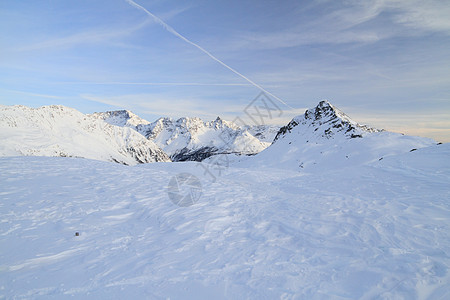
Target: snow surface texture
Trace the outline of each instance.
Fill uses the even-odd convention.
[[[104,120],[113,125],[129,127],[134,129],[154,142],[166,152],[170,156],[173,161],[201,161],[213,155],[234,153],[240,155],[252,155],[260,152],[269,146],[272,142],[279,129],[279,126],[270,125],[250,126],[240,127],[232,122],[223,120],[219,117],[213,121],[204,121],[197,117],[192,118],[184,117],[176,120],[167,117],[159,119],[152,123],[142,119],[130,111],[123,110],[121,111],[111,111],[93,114],[94,117]]]
[[[432,146],[393,156],[368,164],[310,174],[282,169],[261,170],[258,166],[243,168],[228,168],[215,183],[194,162],[146,164],[130,167],[117,164],[73,158],[17,157],[0,158],[0,298],[35,299],[367,299],[450,299],[450,144]],[[203,195],[195,205],[180,208],[171,202],[166,193],[167,184],[173,176],[183,172],[193,173],[202,182]]]
[[[170,161],[170,159],[158,146],[130,128],[114,126],[94,117],[85,115],[71,108],[54,105],[35,109],[22,106],[0,106],[0,156],[24,155],[29,156],[57,156],[80,157],[108,161],[112,161],[124,164],[133,165],[139,163],[145,163],[163,161]]]

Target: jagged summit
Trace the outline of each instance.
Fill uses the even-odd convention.
[[[280,129],[275,138],[274,142],[282,137],[287,133],[300,124],[305,125],[301,127],[308,132],[307,128],[311,131],[313,131],[315,136],[319,138],[331,138],[337,134],[341,134],[348,138],[360,138],[367,133],[378,132],[383,131],[368,126],[359,124],[351,119],[350,117],[326,100],[322,100],[314,109],[309,109],[302,115],[295,117],[285,126]]]
[[[376,129],[353,121],[350,117],[327,101],[321,101],[316,107],[309,109],[302,115],[295,117],[285,126],[279,130],[271,146],[249,160],[248,163],[253,164],[257,163],[261,166],[289,168],[308,172],[332,170],[377,161],[387,156],[405,152],[434,144],[433,140],[424,138],[405,136],[401,134]]]
[[[323,100],[313,109],[306,111],[304,117],[308,119],[312,120],[314,125],[320,125],[324,124],[329,123],[333,124],[333,128],[341,129],[337,131],[340,131],[346,128],[346,132],[357,128],[363,131],[368,132],[379,132],[380,130],[363,125],[359,124],[353,120],[341,110],[334,106],[327,100]]]
[[[197,117],[190,118],[185,117],[175,120],[168,118],[161,118],[147,126],[146,136],[158,145],[175,161],[200,161],[213,155],[234,153],[241,154],[254,154],[259,152],[266,148],[270,144],[259,140],[247,131],[247,129],[241,128],[232,122],[226,121],[219,117],[212,121],[204,121]]]
[[[242,128],[232,122],[225,120],[218,116],[214,121],[205,121],[197,117],[183,117],[176,119],[168,117],[162,117],[151,123],[138,117],[130,111],[120,110],[93,114],[93,116],[113,125],[132,128],[148,139],[155,142],[161,148],[175,161],[182,161],[189,160],[200,161],[212,155],[233,153],[240,154],[254,154],[258,153],[270,145],[279,128],[274,126],[261,126],[257,128],[249,127]]]

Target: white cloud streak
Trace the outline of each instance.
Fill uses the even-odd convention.
[[[134,94],[114,96],[107,96],[83,94],[80,98],[116,107],[118,109],[128,109],[140,114],[144,113],[158,117],[166,116],[174,118],[186,117],[199,117],[205,120],[213,120],[218,116],[230,121],[238,117],[244,120],[247,124],[252,125],[253,121],[249,119],[243,110],[245,108],[240,105],[230,105],[229,103],[213,102],[198,98],[194,101],[188,97],[178,97],[156,94]],[[265,124],[283,125],[287,124],[293,117],[304,113],[306,109],[301,108],[297,109],[284,111],[280,116],[265,119]]]
[[[242,32],[232,40],[224,44],[233,49],[274,49],[319,44],[371,43],[377,42],[392,37],[425,35],[432,31],[450,35],[450,4],[448,0],[432,0],[428,1],[416,0],[350,0],[343,2],[335,2],[342,4],[333,11],[318,15],[314,20],[301,22],[296,26],[291,26],[276,31],[256,32]],[[304,11],[296,17],[302,21]],[[320,1],[316,1],[316,8],[320,10]],[[375,21],[379,17],[380,22],[368,23],[371,21]],[[383,14],[384,19],[380,19]]]
[[[51,39],[30,45],[24,46],[16,50],[21,51],[30,51],[41,50],[59,48],[69,48],[81,44],[97,44],[102,43],[126,36],[146,26],[150,22],[147,20],[133,27],[122,30],[112,29],[104,30],[106,29],[100,29],[83,32],[78,33],[63,37]],[[127,45],[115,43],[115,45],[118,45],[122,47],[131,47]]]
[[[56,99],[61,100],[59,99],[64,99],[65,97],[58,96],[46,94],[35,93],[23,91],[6,89],[0,89],[0,91],[6,92],[8,93],[12,93],[24,95],[32,97],[45,98],[52,99]]]
[[[239,105],[229,105],[219,102],[213,102],[196,98],[194,102],[191,98],[185,96],[176,97],[163,94],[130,94],[126,95],[110,96],[84,94],[79,96],[87,100],[109,105],[122,109],[129,109],[133,111],[151,114],[158,116],[167,116],[175,118],[187,116],[190,117],[198,117],[208,119],[216,118],[218,114],[222,115],[226,112],[238,112],[242,111],[242,107]]]
[[[193,42],[185,37],[179,33],[169,25],[155,15],[150,12],[145,8],[131,0],[124,0],[131,5],[143,11],[152,18],[167,31],[177,37],[189,44],[195,47],[215,61],[234,73],[251,84],[255,87],[267,94],[271,96],[281,103],[285,105],[291,109],[294,108],[288,105],[288,104],[278,97],[265,89],[264,88],[247,77],[233,68],[223,62],[208,51],[199,45]]]
[[[384,6],[387,8],[391,7],[399,11],[394,18],[397,23],[417,29],[420,29],[430,31],[445,32],[446,34],[450,34],[450,2],[447,0],[433,0],[429,1],[415,0],[390,0],[388,1],[384,1]]]

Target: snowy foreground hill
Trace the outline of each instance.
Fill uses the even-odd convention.
[[[116,162],[131,165],[139,163],[145,163],[163,161],[170,161],[170,159],[158,146],[130,128],[125,128],[111,125],[105,122],[83,114],[74,109],[57,105],[40,107],[36,109],[18,105],[14,106],[0,106],[0,156],[24,155],[29,156],[60,156],[79,157]]]
[[[262,170],[257,166],[243,168],[235,167],[224,169],[214,182],[198,162],[145,164],[131,167],[112,163],[73,158],[17,157],[0,157],[0,250],[0,298],[13,299],[346,299],[448,299],[450,295],[450,143],[423,148],[357,167],[312,173],[306,173],[281,169]],[[178,207],[168,198],[167,187],[174,175],[187,172],[193,174],[201,183],[202,195],[193,206]]]

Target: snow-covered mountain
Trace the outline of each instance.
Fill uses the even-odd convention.
[[[433,140],[384,131],[358,124],[344,113],[327,101],[322,101],[314,108],[306,111],[304,115],[297,116],[288,124],[280,129],[275,126],[240,127],[219,117],[213,121],[204,121],[199,118],[181,118],[177,120],[169,118],[161,118],[151,123],[126,110],[85,115],[73,109],[61,106],[50,106],[34,109],[21,106],[1,106],[0,120],[2,143],[0,147],[0,155],[74,156],[132,164],[159,161],[215,161],[207,158],[219,154],[238,154],[230,156],[232,162],[246,161],[257,162],[262,166],[312,170],[325,170],[370,162],[392,155],[435,144]],[[253,157],[245,159],[245,155],[253,155],[259,153]]]
[[[281,128],[275,137],[274,142],[288,133],[295,127],[305,134],[309,134],[313,140],[318,139],[330,139],[337,134],[347,138],[360,138],[369,133],[384,131],[378,129],[372,128],[366,125],[361,125],[352,120],[350,117],[327,101],[323,99],[315,108],[307,110],[304,114],[294,118],[285,126]]]
[[[382,159],[387,156],[407,152],[416,149],[436,144],[434,140],[426,138],[407,136],[400,134],[377,129],[357,123],[340,110],[327,101],[321,101],[315,108],[307,110],[304,114],[294,118],[285,126],[280,129],[276,136],[272,145],[256,156],[248,159],[248,163],[252,164],[256,162],[262,166],[281,167],[292,169],[315,170],[321,171],[362,164]]]
[[[132,112],[128,110],[120,110],[116,111],[110,111],[91,114],[92,117],[103,120],[112,125],[124,127],[130,127],[135,128],[139,125],[146,125],[150,124],[150,122],[141,118]]]
[[[132,129],[111,125],[100,119],[89,115],[85,115],[74,109],[58,105],[46,106],[36,109],[18,105],[19,106],[0,106],[0,156],[24,155],[29,156],[59,156],[80,157],[121,163],[131,165],[139,163],[160,162],[170,161],[169,157],[154,143]]]
[[[98,112],[88,115],[93,118],[102,120],[114,126],[127,127],[131,128],[148,138],[149,127],[151,123],[128,110],[119,110],[115,111]]]
[[[168,118],[160,118],[149,126],[148,137],[158,145],[175,161],[201,161],[213,155],[234,153],[239,154],[250,155],[258,153],[266,148],[270,143],[260,141],[247,130],[239,127],[235,124],[217,117],[214,121],[206,122],[198,118],[182,118],[175,120]]]
[[[232,122],[226,121],[218,117],[213,121],[204,121],[197,117],[192,118],[184,117],[176,120],[167,117],[159,119],[151,123],[126,110],[96,113],[91,116],[105,121],[113,125],[129,127],[134,129],[149,139],[153,141],[167,153],[173,161],[201,161],[210,156],[220,154],[228,154],[232,153],[240,155],[252,155],[260,152],[270,145],[279,129],[279,126],[268,125],[240,127]]]

